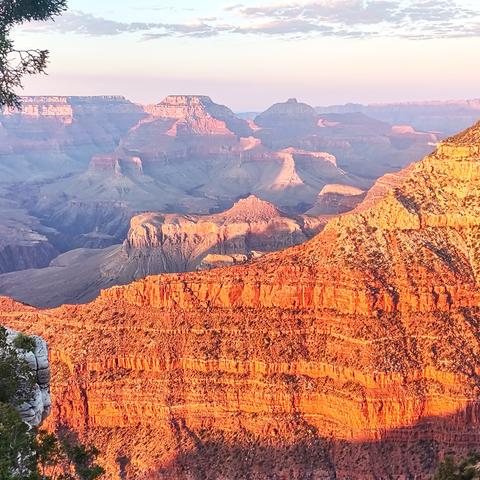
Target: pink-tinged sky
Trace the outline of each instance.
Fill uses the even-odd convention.
[[[146,103],[158,102],[168,94],[206,94],[238,111],[261,110],[278,101],[294,96],[313,105],[353,102],[367,102],[480,97],[480,68],[477,63],[480,46],[480,2],[476,0],[279,0],[248,0],[235,4],[220,0],[120,0],[69,0],[69,11],[52,23],[27,25],[14,32],[19,46],[48,48],[51,52],[49,75],[30,78],[25,83],[25,94],[93,95],[106,94],[122,94],[135,101]]]

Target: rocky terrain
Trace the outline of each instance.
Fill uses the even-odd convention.
[[[320,192],[314,205],[305,214],[316,217],[327,215],[339,215],[353,210],[365,198],[366,192],[357,188],[344,185],[332,184],[327,184]]]
[[[316,108],[317,113],[349,113],[358,112],[381,121],[394,125],[409,125],[418,130],[436,132],[442,137],[453,134],[468,127],[480,119],[480,99],[470,100],[410,102],[361,105],[357,104],[350,104]]]
[[[326,218],[305,216],[291,217],[281,213],[275,206],[254,196],[237,201],[232,208],[224,212],[210,215],[187,215],[165,214],[148,212],[133,217],[127,237],[123,244],[101,249],[75,249],[61,255],[54,259],[48,268],[23,270],[0,276],[0,291],[16,299],[35,306],[46,307],[89,301],[98,296],[100,289],[128,283],[151,274],[192,271],[200,267],[204,269],[227,264],[242,263],[263,253],[279,250],[302,243],[319,231],[326,222]]]
[[[171,95],[156,105],[138,106],[121,97],[26,97],[21,111],[4,109],[0,116],[0,273],[47,267],[56,257],[80,248],[99,250],[120,244],[126,238],[132,217],[145,212],[188,215],[217,213],[228,209],[238,200],[251,194],[271,202],[290,215],[319,212],[317,202],[327,198],[329,203],[346,200],[343,195],[318,196],[326,185],[335,184],[345,188],[368,189],[377,178],[386,172],[398,170],[431,150],[436,142],[435,134],[418,132],[407,126],[393,126],[360,114],[317,114],[313,108],[294,99],[275,105],[254,119],[243,120],[225,106],[219,105],[206,96]],[[358,200],[351,197],[344,204],[327,208],[327,214],[344,211]],[[56,262],[65,263],[65,256]],[[68,258],[78,257],[74,252]]]
[[[433,149],[438,139],[435,133],[427,131],[417,131],[411,126],[380,121],[361,113],[347,111],[340,113],[316,112],[313,108],[290,98],[286,103],[277,104],[255,118],[255,122],[263,127],[254,133],[263,143],[271,148],[278,149],[289,147],[295,147],[301,150],[327,152],[336,158],[336,165],[345,172],[364,180],[338,182],[357,187],[370,187],[374,180],[387,172],[396,171],[421,158]]]
[[[132,103],[122,97],[25,97],[22,101],[22,111],[4,109],[0,116],[0,174],[1,182],[19,182],[50,179],[84,170],[93,154],[107,152],[116,147],[122,136],[142,118],[146,116],[143,108]]]
[[[222,135],[229,136],[236,135],[239,137],[248,137],[252,134],[252,129],[247,121],[241,119],[234,114],[228,107],[214,103],[209,96],[199,96],[169,95],[159,104],[146,106],[145,111],[154,117],[175,120],[170,130],[182,135]]]
[[[147,115],[142,108],[121,97],[25,97],[21,111],[4,109],[0,114],[0,231],[0,272],[47,266],[66,244],[64,238],[72,227],[67,225],[64,232],[59,232],[56,227],[61,223],[61,218],[52,218],[50,212],[42,211],[42,204],[48,200],[41,198],[40,189],[42,185],[55,183],[66,176],[85,171],[92,156],[115,148],[123,135],[142,118]],[[54,203],[62,208],[68,208],[65,192],[59,191]],[[80,237],[84,230],[74,228],[72,243],[89,244]],[[88,212],[94,217],[98,212],[98,205],[96,211]],[[95,224],[90,217],[86,223]],[[111,240],[102,243],[112,244]],[[109,213],[100,215],[105,218]]]
[[[331,220],[320,234],[300,246],[263,256],[253,263],[195,273],[155,276],[103,291],[93,303],[40,311],[2,299],[0,323],[45,336],[51,346],[53,406],[52,426],[64,425],[99,447],[111,478],[160,479],[253,478],[324,479],[430,478],[438,457],[448,451],[459,455],[479,445],[480,298],[480,123],[467,131],[442,143],[435,152],[399,173],[380,180],[354,212]]]
[[[41,225],[40,221],[27,213],[26,209],[22,208],[14,201],[4,198],[0,198],[0,274],[7,272],[21,270],[31,268],[41,268],[47,266],[53,258],[57,256],[58,252],[48,239],[48,234],[52,232],[46,227]]]
[[[0,272],[46,267],[56,255],[79,248],[100,249],[121,243],[127,234],[132,216],[148,211],[175,214],[206,214],[219,212],[229,208],[240,198],[253,194],[274,204],[291,215],[300,215],[313,207],[321,190],[330,183],[367,190],[381,174],[399,169],[432,150],[437,139],[435,134],[418,132],[410,127],[390,125],[361,114],[317,114],[313,108],[294,99],[275,105],[254,119],[243,120],[225,106],[219,105],[206,96],[171,95],[156,105],[138,106],[121,97],[24,97],[22,111],[4,110],[0,117],[0,226],[5,231],[0,247]]]
[[[26,350],[15,345],[15,342],[21,334],[11,329],[6,329],[6,344],[9,348],[13,347],[17,354],[19,359],[27,362],[28,367],[34,375],[34,383],[32,387],[32,394],[30,399],[18,406],[18,409],[23,421],[32,426],[39,426],[47,417],[50,413],[51,408],[50,385],[50,371],[48,355],[48,348],[46,343],[42,338],[35,336],[30,338],[32,345],[32,350]],[[6,301],[2,304],[4,312],[15,309],[15,303]]]

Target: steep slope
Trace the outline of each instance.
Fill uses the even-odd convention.
[[[366,192],[357,188],[340,184],[328,184],[321,190],[313,207],[306,212],[309,215],[317,216],[324,215],[336,215],[348,212],[352,210],[365,198]]]
[[[54,423],[67,425],[102,448],[112,478],[189,478],[345,478],[429,478],[437,458],[446,451],[461,453],[479,444],[480,298],[478,281],[480,257],[480,124],[442,144],[436,152],[376,188],[377,201],[367,198],[353,213],[331,221],[322,233],[301,246],[265,256],[251,264],[199,273],[157,276],[105,291],[90,305],[37,312],[13,307],[5,300],[0,322],[45,335],[51,345],[53,365]]]
[[[428,152],[436,140],[435,135],[418,132],[408,127],[394,127],[359,113],[318,115],[312,107],[293,100],[275,105],[257,117],[258,124],[239,118],[229,109],[212,101],[209,97],[196,95],[170,95],[158,104],[146,106],[135,105],[122,97],[24,97],[22,111],[4,110],[0,116],[0,180],[6,184],[0,187],[0,202],[13,202],[22,214],[33,217],[26,227],[36,235],[46,239],[32,249],[24,250],[20,224],[17,244],[13,234],[8,241],[13,250],[5,250],[4,270],[46,265],[56,251],[63,252],[76,248],[101,248],[120,243],[125,238],[132,215],[147,211],[181,214],[206,214],[226,209],[238,198],[253,194],[272,202],[290,214],[297,215],[312,207],[323,187],[328,184],[343,184],[367,190],[382,173],[399,169]],[[22,261],[16,261],[10,252],[19,252]]]
[[[253,196],[237,201],[231,209],[217,214],[203,216],[148,213],[133,216],[127,238],[123,244],[104,249],[76,249],[59,256],[53,260],[48,268],[26,270],[0,276],[0,293],[30,304],[43,307],[90,301],[97,296],[102,288],[125,284],[148,275],[166,272],[182,272],[195,270],[200,264],[204,268],[225,263],[243,262],[262,253],[279,250],[302,243],[319,231],[326,221],[313,217],[289,217],[282,213],[272,204]],[[212,254],[221,256],[212,258]]]
[[[264,112],[255,117],[255,124],[265,129],[271,129],[275,131],[279,131],[285,135],[306,135],[314,132],[317,125],[317,116],[314,109],[310,106],[304,103],[298,102],[295,98],[291,98],[284,103],[276,103]]]
[[[91,239],[97,233],[110,236],[113,244],[123,238],[128,227],[128,220],[135,213],[153,210],[171,213],[203,214],[224,209],[239,197],[254,194],[298,214],[313,204],[320,189],[327,183],[341,182],[364,187],[372,182],[349,174],[337,166],[332,155],[319,151],[290,149],[275,151],[266,147],[259,138],[255,138],[249,123],[236,117],[227,107],[216,104],[207,96],[168,96],[161,103],[145,108],[152,115],[142,119],[125,134],[113,152],[94,155],[86,172],[69,176],[41,186],[31,210],[48,225],[56,228],[66,236],[69,247],[91,246]]]
[[[202,135],[208,135],[212,134],[219,135],[233,135],[248,137],[251,132],[248,122],[237,117],[228,107],[214,103],[209,96],[185,95],[169,95],[159,104],[147,106],[145,110],[155,117],[167,118],[176,120],[174,127],[178,132]]]
[[[47,266],[50,262],[58,253],[47,237],[49,230],[41,225],[37,219],[29,215],[24,208],[14,201],[8,199],[8,189],[2,189],[0,186],[0,273],[8,272],[30,268],[39,268]],[[1,198],[3,194],[7,198]]]
[[[31,208],[32,213],[42,219],[43,223],[61,232],[57,239],[61,251],[83,247],[101,247],[119,243],[126,235],[131,217],[139,212],[147,210],[169,210],[174,204],[177,211],[191,210],[194,204],[193,199],[180,190],[143,174],[142,161],[136,157],[121,157],[106,154],[93,156],[88,169],[83,173],[63,178],[43,185],[38,189],[37,200]],[[208,211],[215,203],[211,201],[199,199],[195,204],[199,211]]]
[[[62,186],[71,187],[63,178],[85,170],[92,156],[112,150],[133,125],[146,116],[143,108],[130,102],[122,97],[76,97],[51,96],[47,97],[22,97],[22,110],[6,109],[0,112],[0,229],[2,234],[0,244],[0,272],[44,266],[63,248],[65,232],[55,232],[56,226],[62,224],[63,217],[69,218],[64,230],[74,230],[77,219],[80,228],[75,232],[80,234],[91,232],[82,230],[81,223],[95,224],[95,216],[100,216],[106,221],[111,213],[100,214],[92,208],[89,212],[90,217],[86,220],[75,214],[80,208],[74,202],[68,203]],[[58,196],[50,200],[48,194],[42,197],[42,185],[45,181]],[[96,240],[92,242],[78,238],[78,244],[85,245],[92,243],[98,246],[112,243]],[[55,206],[59,210],[53,214],[49,205]],[[59,185],[51,187],[57,180]]]
[[[188,216],[149,214],[142,215],[133,219],[125,247],[130,251],[148,249],[160,249],[164,260],[166,271],[183,271],[193,269],[206,253],[248,253],[252,250],[273,251],[304,242],[307,238],[302,230],[301,221],[282,215],[274,205],[252,195],[236,202],[232,208],[222,213],[205,216]]]

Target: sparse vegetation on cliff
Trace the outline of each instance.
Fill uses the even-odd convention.
[[[96,464],[96,459],[99,452],[94,446],[87,446],[71,441],[66,438],[59,439],[56,435],[43,431],[39,431],[35,448],[39,479],[44,480],[94,480],[103,476],[104,472],[103,468]]]
[[[0,480],[36,480],[36,463],[34,450],[35,440],[35,433],[21,418],[19,414],[12,406],[5,403],[0,403]]]
[[[33,375],[26,361],[19,357],[17,350],[7,342],[7,332],[5,328],[0,327],[0,403],[17,405],[23,402],[31,395],[34,382]]]
[[[480,478],[480,454],[476,453],[471,453],[465,458],[456,463],[452,456],[446,456],[445,458],[438,466],[434,476],[434,480],[471,480]]]
[[[36,345],[35,342],[34,338],[28,336],[21,333],[14,339],[13,344],[16,348],[27,351],[34,351]]]
[[[94,446],[85,446],[75,441],[71,441],[65,437],[60,438],[53,434],[37,430],[23,421],[16,408],[31,397],[35,380],[31,369],[18,350],[31,351],[35,349],[35,339],[21,334],[10,343],[6,329],[0,326],[0,480],[94,480],[102,476],[104,469],[95,463],[98,451]]]

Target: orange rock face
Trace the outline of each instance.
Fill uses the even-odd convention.
[[[323,232],[303,245],[265,256],[254,263],[196,273],[158,276],[104,291],[92,304],[39,311],[3,300],[0,322],[17,329],[43,335],[50,343],[54,409],[51,426],[67,426],[100,448],[111,478],[160,479],[319,479],[430,478],[438,457],[448,451],[463,454],[480,442],[480,282],[480,125],[445,142],[436,152],[396,176],[383,180],[354,212],[331,221]]]

